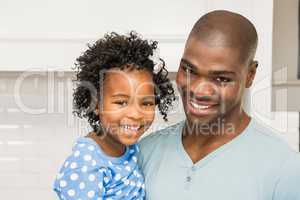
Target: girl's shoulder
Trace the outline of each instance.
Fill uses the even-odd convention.
[[[78,138],[73,146],[72,151],[72,153],[69,157],[69,159],[84,163],[85,165],[98,166],[98,167],[102,165],[103,165],[103,157],[98,145],[93,139],[86,137],[81,137],[79,138]]]
[[[131,145],[126,147],[126,151],[125,152],[122,156],[118,157],[112,157],[103,152],[101,148],[92,138],[86,137],[82,137],[78,138],[73,147],[71,156],[68,158],[71,160],[76,160],[78,163],[82,163],[86,165],[92,165],[93,167],[102,168],[110,168],[113,166],[117,165],[122,165],[131,161],[131,160],[136,161],[136,158],[140,150],[139,151],[139,146],[136,144]]]
[[[93,141],[87,138],[79,138],[75,143],[72,149],[72,154],[67,157],[64,162],[54,182],[53,188],[61,199],[80,199],[89,199],[97,196],[101,197],[103,192],[104,183],[110,179],[108,171],[103,162],[100,155],[98,155],[97,150],[97,146],[93,142]]]

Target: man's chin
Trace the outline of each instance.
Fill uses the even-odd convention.
[[[190,115],[188,115],[187,118],[188,121],[193,124],[209,124],[215,121],[216,121],[217,117],[209,116],[211,117],[201,117]]]
[[[205,124],[209,124],[216,123],[222,120],[223,119],[222,115],[219,114],[207,115],[204,116],[194,115],[190,113],[186,113],[186,117],[189,123],[194,124],[200,124],[198,125]]]

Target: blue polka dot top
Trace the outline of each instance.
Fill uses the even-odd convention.
[[[145,199],[145,189],[144,178],[137,164],[137,155],[139,151],[138,146],[135,144],[127,147],[125,153],[120,157],[111,157],[106,155],[92,138],[80,137],[76,142],[72,150],[72,154],[66,159],[54,183],[54,190],[57,194],[60,200],[116,200],[120,199],[125,200],[129,199],[132,200],[140,200]]]

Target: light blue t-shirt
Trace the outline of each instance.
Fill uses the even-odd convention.
[[[146,193],[146,199],[153,200],[164,200],[168,199],[177,200],[256,200],[300,200],[300,157],[299,153],[295,152],[272,130],[258,123],[256,120],[252,119],[246,129],[238,136],[231,141],[220,147],[196,163],[194,164],[183,147],[181,138],[182,132],[183,122],[157,132],[145,138],[139,143],[141,152],[139,159],[139,164],[145,177]]]
[[[137,155],[139,151],[137,145],[128,146],[125,153],[120,157],[109,157],[102,151],[97,143],[91,138],[82,137],[77,140],[72,150],[72,153],[65,161],[54,183],[54,189],[58,196],[62,200],[116,200],[120,199],[125,200],[142,200],[145,196],[145,191],[144,178],[141,173],[137,164]]]

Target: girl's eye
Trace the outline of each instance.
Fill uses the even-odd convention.
[[[156,105],[155,104],[155,103],[151,101],[152,102],[148,101],[150,102],[143,102],[143,106],[147,106],[148,107]]]
[[[116,104],[121,106],[125,106],[129,103],[126,101],[115,101],[117,102],[113,102]]]

